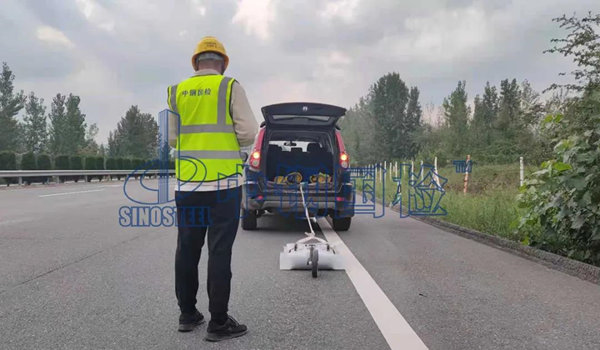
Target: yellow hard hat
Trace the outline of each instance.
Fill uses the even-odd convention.
[[[202,53],[208,52],[212,52],[220,54],[224,57],[224,71],[227,67],[229,62],[229,58],[226,53],[225,47],[219,40],[214,37],[210,36],[206,36],[198,43],[191,59],[192,65],[194,69],[196,69],[195,62],[197,56]]]

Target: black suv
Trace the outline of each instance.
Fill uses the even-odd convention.
[[[334,229],[344,231],[349,229],[354,211],[354,193],[349,170],[349,157],[346,152],[337,122],[346,112],[344,108],[325,104],[297,102],[270,105],[262,108],[264,120],[247,163],[243,188],[242,215],[242,227],[246,230],[257,229],[257,220],[265,211],[287,215],[293,214],[299,218],[304,217],[300,186],[302,187],[309,212],[313,215],[321,216],[330,215]]]

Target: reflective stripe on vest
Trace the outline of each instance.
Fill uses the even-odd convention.
[[[241,166],[240,149],[234,129],[230,111],[231,91],[234,79],[218,75],[204,75],[191,77],[169,88],[169,107],[180,114],[180,125],[177,143],[176,173],[179,180],[184,181],[213,181],[228,177],[241,172]]]

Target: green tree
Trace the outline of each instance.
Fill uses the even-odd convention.
[[[563,85],[557,84],[552,84],[548,90],[564,87],[570,90],[582,92],[586,89],[591,90],[597,89],[600,85],[600,58],[598,53],[600,46],[600,13],[593,14],[591,11],[587,15],[581,18],[574,16],[568,17],[565,15],[553,19],[562,28],[570,31],[565,38],[555,38],[550,41],[556,45],[544,52],[551,53],[559,53],[566,57],[571,57],[578,67],[571,72],[571,76],[575,79],[575,83]],[[567,73],[561,73],[562,76]]]
[[[24,139],[26,150],[29,152],[39,153],[45,150],[47,139],[46,107],[43,105],[44,99],[36,97],[34,92],[31,92],[28,97],[25,106],[26,113],[24,117]]]
[[[156,153],[156,149],[158,142],[158,126],[156,121],[150,114],[140,112],[138,106],[131,106],[124,116],[119,122],[116,129],[109,133],[108,144],[108,153],[110,157],[125,157],[152,158]]]
[[[380,159],[389,159],[393,157],[404,157],[406,150],[404,146],[406,139],[401,137],[405,132],[404,128],[406,123],[406,106],[408,102],[408,88],[398,73],[389,73],[380,78],[371,88],[370,96],[371,106],[375,122],[375,133],[377,140],[376,145]]]
[[[75,170],[82,170],[83,168],[83,159],[80,157],[82,156],[70,156],[69,159],[70,169]]]
[[[85,141],[85,147],[81,151],[82,154],[90,155],[94,155],[103,154],[104,150],[99,146],[95,140],[95,138],[98,134],[99,130],[96,123],[92,123],[89,127],[86,132]]]
[[[370,109],[371,107],[369,97],[362,97],[357,104],[348,110],[345,117],[339,123],[347,151],[350,155],[351,162],[355,164],[360,164],[365,165],[379,160],[375,148],[375,141],[374,118]]]
[[[525,209],[520,221],[519,230],[527,237],[524,242],[555,252],[600,266],[600,183],[598,175],[600,171],[600,60],[598,54],[600,43],[600,34],[596,34],[600,26],[600,15],[590,14],[582,18],[563,16],[555,19],[561,26],[571,32],[563,39],[553,39],[552,42],[561,44],[548,52],[556,52],[572,57],[578,68],[572,72],[576,82],[564,87],[581,94],[568,100],[559,108],[565,113],[546,117],[542,125],[542,130],[547,138],[552,139],[553,150],[548,160],[527,180],[520,197],[520,206]],[[550,89],[555,89],[561,86],[554,84]]]
[[[78,154],[86,145],[86,133],[87,125],[85,119],[85,114],[82,113],[79,106],[81,101],[80,97],[70,93],[66,101],[66,114],[65,119],[67,124],[65,136],[68,143],[71,149],[71,154]]]
[[[51,106],[50,121],[50,148],[53,154],[62,154],[73,155],[81,153],[83,149],[87,146],[86,134],[87,126],[85,119],[85,114],[81,113],[80,107],[81,97],[71,94],[67,96],[59,93],[54,98]]]
[[[466,81],[459,81],[456,88],[448,97],[444,99],[442,106],[444,111],[445,126],[448,130],[449,134],[448,144],[448,148],[452,156],[464,156],[464,152],[468,152],[467,147],[467,141],[468,121],[470,113],[471,113],[470,108],[467,104]]]
[[[490,82],[486,82],[486,86],[485,86],[482,100],[482,104],[484,108],[483,119],[484,123],[487,127],[491,127],[494,123],[499,109],[498,103],[499,105],[497,90],[495,86],[490,86]]]
[[[13,152],[4,151],[0,151],[0,170],[17,170],[16,154]]]
[[[20,164],[20,169],[23,170],[36,170],[37,168],[36,160],[35,155],[33,152],[28,152],[24,154],[23,153]]]
[[[19,141],[19,131],[18,122],[15,117],[24,106],[25,98],[23,91],[15,93],[13,84],[15,76],[5,61],[2,65],[2,71],[0,75],[0,151],[5,150],[16,151]]]
[[[469,126],[469,133],[470,145],[477,149],[481,148],[483,146],[488,142],[486,132],[487,134],[487,130],[484,125],[484,107],[480,95],[476,95],[473,102],[473,117]]]
[[[55,157],[55,168],[58,170],[66,170],[70,169],[69,160],[69,156],[65,155],[59,155]]]
[[[422,109],[419,100],[419,91],[417,87],[411,87],[409,94],[409,98],[407,107],[406,118],[406,126],[409,137],[410,135],[409,144],[409,150],[406,154],[407,158],[412,158],[418,153],[419,149],[419,144],[417,140],[418,135],[421,131]]]
[[[568,93],[566,89],[562,88],[558,88],[553,91],[551,96],[544,102],[544,106],[543,110],[545,113],[555,115],[560,114],[564,114],[566,108],[569,101]]]
[[[500,99],[498,111],[498,115],[496,124],[497,130],[501,131],[506,136],[510,138],[514,137],[514,131],[519,129],[522,127],[521,122],[521,91],[515,78],[511,81],[506,79],[501,81],[500,88]]]
[[[498,94],[495,86],[491,86],[489,82],[486,83],[482,97],[478,95],[475,97],[474,104],[473,120],[472,124],[473,130],[472,134],[476,139],[475,144],[479,146],[490,144],[492,141],[492,129],[494,124],[495,124],[498,113]]]
[[[533,89],[530,83],[525,79],[521,84],[521,101],[520,110],[522,114],[522,122],[526,127],[530,127],[539,125],[543,116],[544,107],[542,102],[540,100],[540,94]]]
[[[52,168],[51,161],[49,155],[45,154],[40,154],[38,157],[38,169],[43,170],[51,170]]]
[[[96,157],[90,156],[88,156],[83,159],[84,163],[84,169],[87,170],[98,170],[97,166],[97,162]]]
[[[419,93],[417,88],[409,89],[398,73],[388,73],[382,77],[371,87],[368,100],[369,102],[367,110],[372,113],[375,140],[374,145],[378,160],[396,158],[413,158],[416,152],[416,132],[419,128],[422,111],[418,101]]]
[[[103,156],[97,156],[96,159],[96,169],[99,170],[104,170],[105,168],[105,161]]]
[[[72,151],[67,143],[67,138],[66,133],[68,132],[66,114],[66,96],[59,93],[52,99],[51,110],[49,117],[50,122],[49,135],[49,139],[50,151],[55,155],[59,154],[64,155],[72,154]]]

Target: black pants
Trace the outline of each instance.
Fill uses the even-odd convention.
[[[197,292],[199,284],[198,279],[198,265],[206,234],[208,231],[208,260],[207,291],[209,299],[209,310],[214,318],[219,318],[227,313],[230,295],[231,267],[232,248],[238,228],[241,198],[241,186],[233,189],[205,192],[176,192],[176,201],[178,216],[178,237],[175,264],[175,280],[176,294],[180,310],[185,313],[189,313],[195,310]]]

